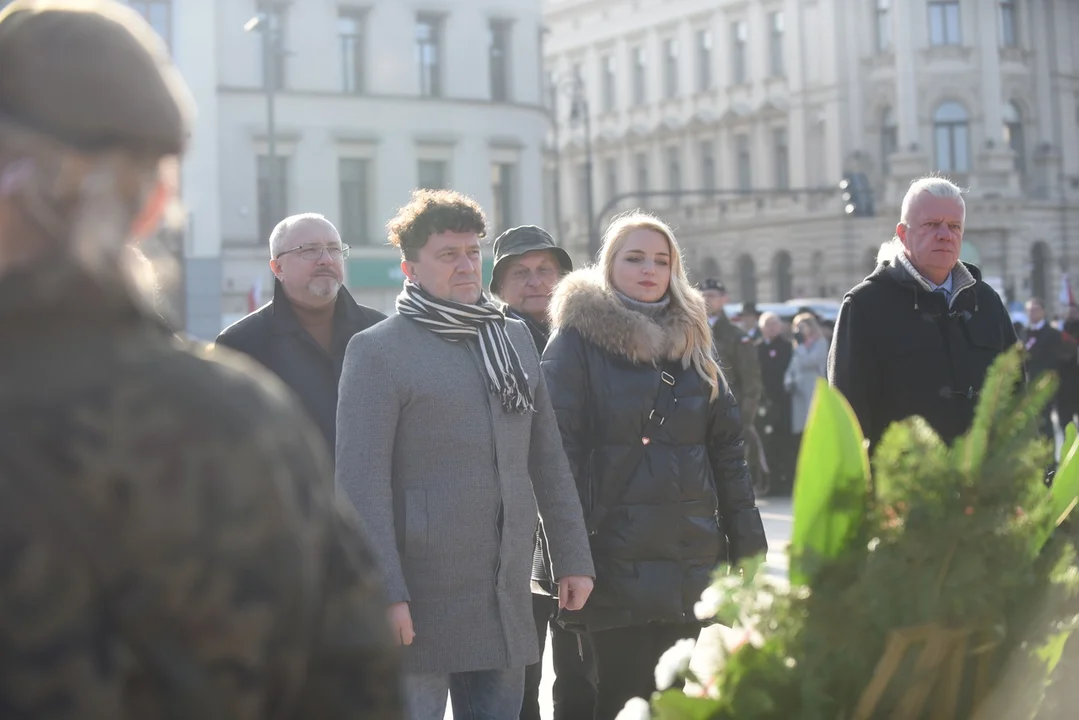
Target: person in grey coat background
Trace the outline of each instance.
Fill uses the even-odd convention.
[[[594,571],[581,508],[531,334],[522,322],[506,318],[482,293],[480,238],[486,234],[486,220],[474,201],[453,191],[419,191],[388,225],[390,241],[402,250],[405,287],[397,302],[398,314],[354,336],[346,351],[337,417],[337,483],[365,519],[387,589],[391,630],[404,646],[406,704],[412,720],[443,720],[448,691],[456,720],[511,720],[521,711],[525,667],[539,659],[530,588],[537,506],[548,541],[561,606],[581,609],[592,589]]]
[[[784,377],[784,386],[790,395],[791,409],[791,427],[793,438],[793,444],[797,451],[800,447],[801,438],[807,421],[818,378],[827,378],[828,355],[829,349],[820,325],[811,313],[802,313],[793,318],[792,327],[795,338],[795,346]]]

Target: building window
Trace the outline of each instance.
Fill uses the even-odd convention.
[[[634,160],[634,167],[636,191],[643,194],[649,191],[649,171],[647,154],[643,152],[635,153]]]
[[[890,156],[898,150],[898,128],[895,119],[893,110],[889,107],[883,111],[881,121],[881,164],[884,174],[890,174]]]
[[[773,12],[769,14],[770,37],[770,55],[771,75],[774,77],[782,77],[785,75],[784,58],[784,17],[782,12]]]
[[[876,9],[875,27],[876,39],[876,48],[879,53],[889,52],[892,48],[892,20],[890,10],[891,0],[871,0],[875,3]]]
[[[516,224],[515,210],[516,186],[516,167],[514,163],[502,162],[496,162],[491,165],[491,174],[493,205],[493,216],[495,232],[499,234]]]
[[[346,244],[355,245],[367,244],[369,240],[370,221],[369,206],[370,178],[369,160],[360,158],[342,158],[338,160],[340,215],[340,231]]]
[[[172,0],[129,0],[128,5],[140,13],[153,28],[156,33],[171,47],[172,43],[172,28],[171,24],[172,8]],[[0,2],[0,9],[9,3]]]
[[[441,33],[442,20],[439,16],[427,14],[421,14],[417,16],[416,29],[416,57],[419,70],[419,79],[420,95],[428,97],[440,97],[442,93],[442,85],[441,80],[442,70]]]
[[[677,97],[678,93],[678,45],[676,39],[668,38],[663,43],[664,65],[664,88],[666,99],[673,99]]]
[[[671,205],[678,205],[681,199],[679,194],[682,189],[681,161],[679,148],[675,147],[669,147],[666,151],[667,179],[667,190],[672,192],[671,199]]]
[[[440,189],[446,189],[448,185],[448,163],[444,160],[422,159],[417,162],[417,187],[421,189],[435,190]]]
[[[697,32],[696,37],[697,59],[697,88],[699,92],[706,92],[712,89],[712,34],[710,30],[704,29]]]
[[[614,61],[614,57],[608,53],[601,60],[602,71],[603,75],[602,82],[602,92],[603,108],[604,112],[614,112],[616,103],[616,83]]]
[[[632,66],[632,72],[633,102],[635,106],[640,106],[645,104],[646,100],[646,61],[643,47],[638,46],[631,50]]]
[[[604,162],[604,169],[606,192],[606,197],[608,201],[612,200],[618,193],[618,167],[617,158],[606,158]]]
[[[956,102],[948,102],[941,105],[934,114],[934,134],[937,169],[941,171],[964,173],[969,172],[969,119],[967,111]]]
[[[489,52],[491,99],[497,102],[504,102],[510,100],[510,93],[511,21],[496,19],[489,22]]]
[[[751,156],[750,151],[750,139],[748,135],[742,134],[738,134],[735,139],[736,174],[738,183],[738,189],[745,191],[752,190]]]
[[[1021,111],[1014,102],[1008,102],[1003,109],[1003,137],[1006,144],[1016,154],[1016,169],[1021,174],[1025,173],[1025,144]]]
[[[931,0],[928,6],[929,14],[930,44],[935,46],[952,45],[961,45],[960,8],[959,0]]]
[[[275,157],[275,162],[271,164],[269,156],[259,155],[257,159],[257,191],[258,213],[258,230],[260,239],[267,240],[277,223],[288,215],[288,158],[279,155]],[[271,167],[275,169],[277,173],[271,173]]]
[[[775,189],[789,189],[790,185],[789,174],[789,150],[787,132],[786,128],[777,128],[773,130],[773,151],[774,157]]]
[[[1000,5],[1000,14],[1001,44],[1005,47],[1014,47],[1018,45],[1017,21],[1017,15],[1016,0],[1001,0]]]
[[[731,37],[732,59],[731,69],[732,73],[731,82],[735,85],[745,84],[747,80],[747,56],[748,26],[745,20],[731,23]]]
[[[364,29],[365,15],[363,11],[355,8],[340,8],[338,18],[338,30],[341,47],[343,92],[351,94],[361,94],[365,92],[365,74]]]
[[[714,190],[716,187],[716,167],[714,151],[714,145],[712,141],[702,141],[699,146],[699,156],[701,160],[700,173],[701,176],[700,181],[702,189],[709,190]]]

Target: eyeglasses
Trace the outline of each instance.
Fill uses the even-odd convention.
[[[338,246],[309,246],[301,245],[279,253],[275,258],[279,258],[283,255],[295,252],[299,252],[301,258],[308,261],[315,261],[320,260],[324,252],[328,253],[329,257],[333,260],[348,258],[350,250],[350,246],[346,244]]]

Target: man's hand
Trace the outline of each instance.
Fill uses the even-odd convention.
[[[391,605],[388,610],[388,617],[389,623],[394,640],[401,645],[411,645],[415,636],[409,606],[407,602],[400,602]]]
[[[579,610],[583,607],[594,587],[593,578],[586,576],[566,576],[558,580],[559,586],[558,596],[559,602],[559,609],[567,609],[572,611]]]

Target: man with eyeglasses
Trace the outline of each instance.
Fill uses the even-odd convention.
[[[321,431],[332,456],[336,443],[336,417],[339,383],[345,351],[352,336],[385,318],[383,314],[357,303],[344,286],[344,260],[348,257],[349,249],[332,223],[322,215],[309,213],[288,217],[277,224],[270,237],[270,267],[276,279],[272,301],[224,330],[217,338],[217,343],[247,354],[278,375],[297,395]]]

